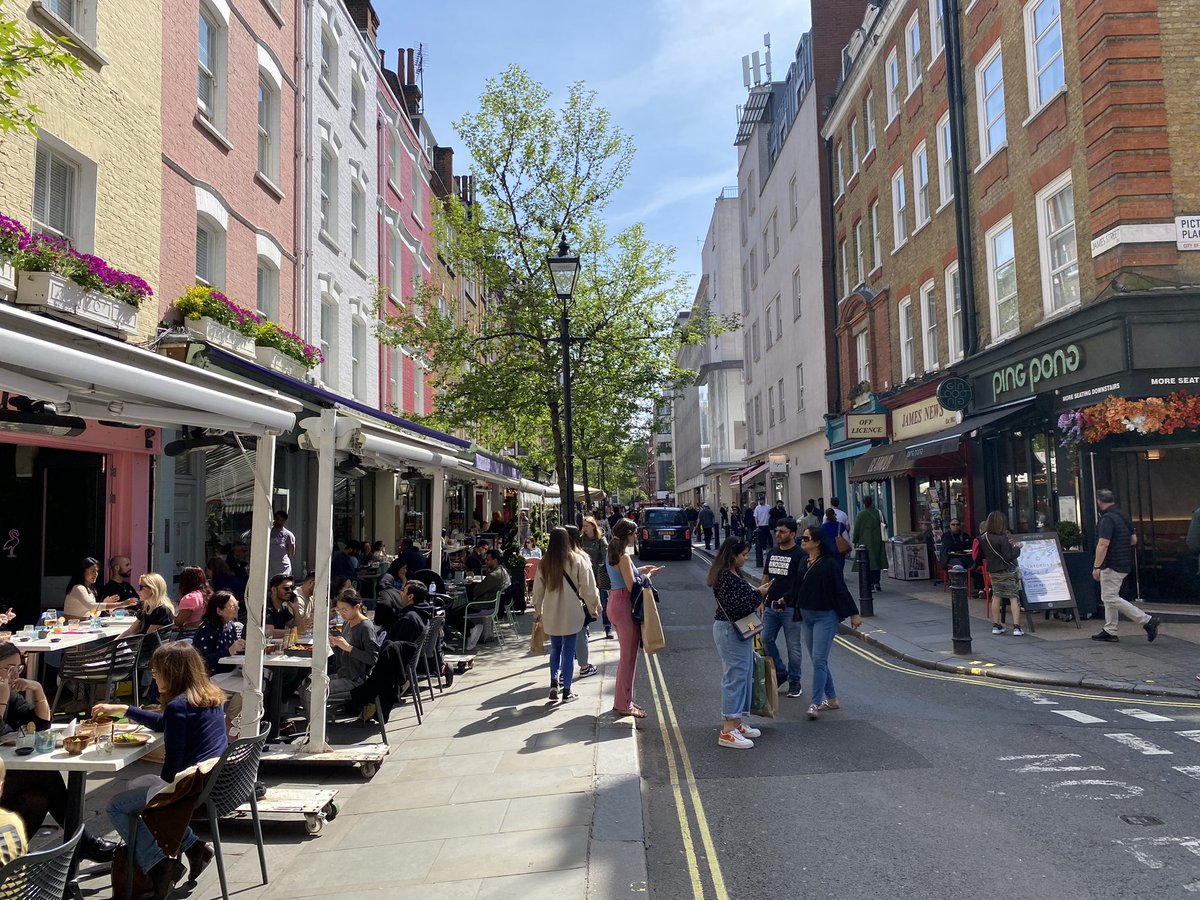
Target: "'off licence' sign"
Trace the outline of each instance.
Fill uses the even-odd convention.
[[[881,439],[887,437],[886,414],[857,414],[847,413],[845,417],[845,436],[847,440],[858,439]]]
[[[1177,250],[1188,251],[1200,250],[1200,216],[1180,216],[1175,218]]]

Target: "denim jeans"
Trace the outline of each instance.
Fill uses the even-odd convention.
[[[748,716],[752,703],[754,660],[755,655],[752,641],[742,639],[734,624],[716,619],[713,625],[714,642],[723,664],[722,689],[722,716],[726,719],[739,719]]]
[[[813,670],[813,677],[810,696],[812,704],[819,704],[827,700],[835,699],[837,695],[828,665],[828,659],[839,622],[836,612],[832,610],[814,611],[804,609],[802,622],[804,642],[807,647]]]
[[[115,829],[128,846],[130,842],[132,817],[141,813],[147,804],[147,789],[143,787],[118,793],[108,803],[107,814]],[[165,855],[150,832],[144,821],[138,818],[136,845],[134,849],[137,863],[143,872],[149,873],[151,869],[164,859]],[[184,833],[180,852],[187,851],[198,839],[189,826]]]
[[[583,668],[589,664],[589,627],[586,623],[575,636],[575,645],[574,656],[580,667]]]
[[[608,590],[604,589],[600,589],[599,591],[602,615],[601,620],[606,633],[610,631],[612,626],[607,613],[608,599]]]
[[[768,607],[763,612],[764,633],[763,638],[768,654],[773,661],[775,672],[781,677],[786,673],[789,684],[800,684],[802,680],[802,646],[804,640],[802,622],[793,621],[795,610],[788,608],[780,613]],[[777,644],[777,638],[781,629],[784,633],[787,650],[787,664],[785,669]]]
[[[562,636],[555,635],[550,637],[551,646],[550,657],[550,676],[552,685],[561,674],[562,680],[562,692],[564,696],[570,693],[574,670],[574,660],[577,634]]]

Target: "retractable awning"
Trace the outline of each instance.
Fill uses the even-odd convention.
[[[959,448],[963,436],[986,426],[995,425],[1024,414],[1035,401],[1031,399],[1026,399],[985,413],[965,418],[957,424],[941,431],[915,439],[908,445],[908,458],[919,459],[956,452]]]
[[[907,473],[912,465],[907,454],[908,443],[904,440],[888,444],[876,446],[856,458],[849,477],[850,482],[882,481]]]
[[[752,482],[767,469],[768,463],[764,461],[752,465],[736,473],[731,476],[731,481],[743,485]]]

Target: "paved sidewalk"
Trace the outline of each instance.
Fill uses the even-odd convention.
[[[610,713],[619,647],[594,624],[590,660],[601,672],[577,683],[578,702],[548,703],[548,659],[530,655],[527,637],[531,616],[519,617],[524,635],[504,646],[483,648],[472,670],[456,678],[452,688],[425,707],[424,723],[418,726],[410,706],[396,708],[388,729],[392,755],[368,782],[350,767],[264,765],[259,776],[271,786],[337,788],[340,814],[316,836],[307,836],[300,816],[264,822],[270,883],[262,887],[252,828],[242,821],[222,822],[230,894],[252,900],[319,898],[446,898],[450,900],[581,898],[603,900],[646,893],[645,845],[636,732],[632,718],[617,719]],[[194,886],[180,885],[174,896],[206,900],[221,897],[215,863]],[[103,804],[127,779],[115,779],[89,793],[88,817],[104,833]],[[89,896],[108,897],[107,875],[82,883]],[[379,741],[378,731],[353,729],[353,737]],[[152,769],[135,766],[130,778]],[[335,728],[333,740],[350,733]]]
[[[1090,637],[1100,629],[1100,621],[1070,622],[1052,619],[1047,622],[1039,612],[1033,622],[1037,632],[1020,637],[992,635],[983,599],[970,599],[972,655],[955,656],[952,646],[950,596],[939,581],[899,581],[883,575],[883,591],[874,595],[874,616],[866,619],[858,632],[844,626],[841,631],[918,666],[956,673],[968,673],[1044,685],[1094,688],[1136,694],[1200,698],[1200,624],[1164,622],[1155,643],[1149,643],[1142,628],[1123,619],[1119,628],[1120,644],[1093,642]],[[857,600],[858,577],[846,563],[846,582]],[[745,569],[757,581],[762,575],[752,555]],[[1170,605],[1172,609],[1192,611],[1196,608]],[[704,557],[702,543],[694,549]]]

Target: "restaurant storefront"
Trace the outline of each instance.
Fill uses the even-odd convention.
[[[986,509],[1002,509],[1017,532],[1049,531],[1065,520],[1083,529],[1087,551],[1095,547],[1095,491],[1104,487],[1116,492],[1118,505],[1131,516],[1140,540],[1137,557],[1140,591],[1147,600],[1200,601],[1197,553],[1187,547],[1186,536],[1200,499],[1200,362],[1200,313],[1195,296],[1174,290],[1113,296],[970,359],[961,369],[970,382],[974,399],[964,425],[978,424],[973,456],[978,474],[974,486]]]

